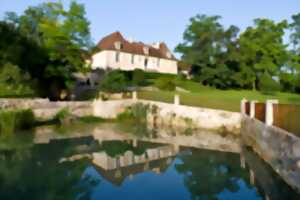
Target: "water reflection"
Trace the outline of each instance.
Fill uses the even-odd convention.
[[[261,160],[251,150],[243,148],[240,154],[232,139],[225,139],[211,133],[199,133],[189,136],[167,131],[155,132],[155,137],[148,135],[144,137],[132,135],[106,125],[99,127],[90,127],[86,129],[77,129],[72,132],[75,134],[57,134],[49,129],[37,130],[35,137],[27,135],[22,142],[8,138],[0,138],[0,199],[8,200],[13,199],[65,199],[175,199],[244,199],[263,199],[267,200],[292,199],[300,199],[298,195],[292,190]]]

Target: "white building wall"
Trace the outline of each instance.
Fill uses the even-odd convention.
[[[117,52],[115,51],[110,51],[107,50],[99,52],[92,57],[93,58],[91,66],[92,66],[92,69],[100,68],[105,69],[109,68],[114,69],[119,69],[127,71],[137,69],[141,69],[147,71],[154,71],[162,73],[178,74],[177,64],[177,61],[159,58],[154,57],[150,57],[142,55],[134,55],[134,61],[132,64],[132,58],[133,54],[121,52],[119,52],[119,62],[116,62],[116,56]],[[146,67],[145,64],[145,59],[148,59],[148,64]]]
[[[92,69],[103,68],[101,69],[106,69],[107,65],[107,53],[104,51],[97,53],[92,56],[91,67]]]

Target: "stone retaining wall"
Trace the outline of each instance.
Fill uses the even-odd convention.
[[[63,102],[64,101],[54,102],[50,101],[47,99],[0,99],[0,109],[3,110],[28,109],[32,109],[32,110],[37,118],[42,119],[50,119],[54,117],[59,111],[65,108],[68,108],[73,115],[76,116],[82,116],[93,115],[93,111],[92,102],[85,101],[83,102],[71,102],[67,101]]]
[[[267,125],[260,121],[256,119],[244,115],[243,117],[241,130],[242,140],[246,145],[250,146],[268,163],[269,163],[274,170],[291,186],[296,189],[300,192],[300,138],[282,129],[272,126]]]
[[[148,119],[149,124],[166,127],[191,128],[196,129],[198,128],[212,130],[218,130],[225,131],[231,133],[240,134],[241,117],[240,113],[229,112],[220,110],[216,110],[204,108],[194,107],[172,104],[158,102],[145,100],[125,100],[103,101],[99,100],[93,102],[94,115],[99,117],[106,118],[115,118],[119,114],[123,112],[128,107],[133,105],[137,103],[141,103],[150,106],[147,119]],[[156,109],[155,113],[152,112],[154,105]]]
[[[212,130],[220,130],[232,133],[233,132],[239,134],[241,121],[241,117],[239,113],[236,113],[219,110],[179,105],[179,100],[176,104],[172,104],[143,100],[133,99],[113,100],[107,101],[100,100],[77,102],[51,102],[47,99],[0,99],[0,109],[32,109],[37,118],[46,119],[50,119],[58,113],[62,109],[68,107],[73,115],[78,116],[82,116],[91,115],[108,119],[116,118],[118,114],[124,112],[126,108],[135,104],[140,103],[157,108],[155,113],[151,112],[148,112],[148,120],[150,124],[167,127],[176,127],[197,129],[198,128]]]

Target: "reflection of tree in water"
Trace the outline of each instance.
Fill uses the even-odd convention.
[[[79,199],[87,199],[93,186],[99,183],[98,181],[91,177],[82,177],[82,174],[89,164],[88,160],[82,160],[71,162],[59,163],[60,158],[67,152],[72,152],[77,145],[71,144],[63,143],[58,143],[43,145],[36,145],[31,148],[29,148],[5,151],[0,151],[0,199],[14,200],[25,199],[35,200],[36,199],[51,200],[62,199],[64,200],[73,199],[80,194],[81,198]]]
[[[190,192],[193,199],[207,199],[212,200],[217,199],[218,194],[226,189],[232,192],[236,192],[240,189],[238,181],[242,178],[246,183],[247,171],[240,169],[240,162],[239,155],[234,155],[234,154],[211,151],[201,150],[196,150],[196,149],[184,154],[180,155],[179,159],[183,162],[174,166],[178,172],[184,174],[184,183]],[[249,185],[248,181],[247,183],[248,187]]]

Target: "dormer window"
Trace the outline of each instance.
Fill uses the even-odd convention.
[[[123,48],[123,44],[119,41],[115,42],[115,47],[117,50],[121,50]]]
[[[149,55],[149,48],[147,47],[145,47],[143,48],[144,54]]]
[[[168,59],[172,58],[172,54],[169,52],[166,53],[167,58],[170,58]]]

